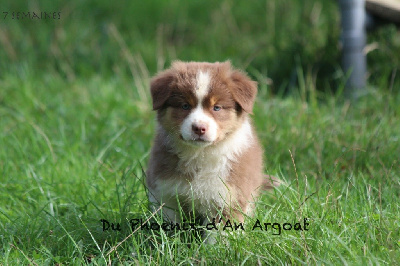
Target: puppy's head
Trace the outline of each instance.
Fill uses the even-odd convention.
[[[158,121],[167,132],[176,139],[192,145],[205,146],[218,142],[237,129],[247,113],[251,113],[257,91],[257,84],[241,72],[232,68],[230,62],[218,63],[201,63],[191,62],[187,63],[178,61],[173,63],[170,69],[163,71],[153,78],[151,82],[151,93],[153,101],[153,109],[158,111]]]

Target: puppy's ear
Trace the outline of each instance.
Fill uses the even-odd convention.
[[[153,110],[156,110],[161,109],[169,97],[171,92],[171,83],[173,82],[174,76],[173,78],[173,73],[171,71],[167,70],[167,71],[162,72],[153,78],[150,85],[151,94],[153,102]]]
[[[234,70],[231,75],[231,78],[234,84],[231,90],[232,95],[235,100],[241,107],[244,111],[251,114],[257,93],[257,82],[251,80],[246,74],[241,72],[237,70]]]

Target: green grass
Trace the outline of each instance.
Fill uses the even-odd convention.
[[[129,219],[150,217],[143,185],[141,183],[154,129],[154,115],[145,103],[140,108],[133,97],[127,97],[130,89],[118,79],[103,82],[98,78],[67,83],[62,79],[49,75],[38,81],[27,71],[23,80],[10,73],[3,80],[1,115],[1,167],[0,214],[1,220],[2,264],[27,263],[31,260],[38,264],[46,263],[89,262],[103,263],[110,260],[115,262],[164,263],[228,262],[253,264],[259,261],[265,263],[390,263],[400,259],[399,208],[399,139],[400,125],[398,121],[400,96],[374,90],[353,105],[328,96],[324,103],[318,102],[313,106],[297,97],[264,99],[260,97],[256,104],[254,120],[265,150],[266,172],[278,175],[288,183],[272,196],[264,195],[254,218],[250,218],[243,236],[228,236],[229,247],[223,240],[215,245],[205,245],[187,236],[164,235],[140,230],[129,238],[110,255],[106,256],[110,249],[130,234]],[[294,223],[309,217],[309,231],[284,231],[279,235],[251,229],[257,218],[263,222]],[[122,232],[102,231],[101,219],[122,223]]]
[[[337,39],[339,33],[337,11],[333,11],[334,4],[323,1],[270,1],[246,5],[232,1],[224,1],[218,4],[210,1],[194,1],[188,4],[178,1],[154,1],[138,4],[71,2],[63,4],[48,1],[40,4],[31,1],[29,9],[60,10],[68,16],[62,21],[20,21],[2,20],[0,26],[0,128],[0,264],[104,264],[109,263],[156,264],[340,264],[394,264],[400,260],[400,124],[399,33],[390,25],[371,34],[368,42],[376,42],[378,49],[369,53],[369,87],[364,96],[352,103],[344,99],[341,94],[346,75],[340,72]],[[216,245],[207,245],[185,232],[162,232],[139,230],[131,235],[130,219],[151,217],[143,184],[143,171],[146,167],[155,127],[155,115],[152,111],[147,78],[175,58],[211,61],[230,58],[236,66],[246,69],[260,84],[253,117],[258,134],[265,150],[265,172],[278,176],[288,184],[261,198],[255,215],[247,220],[243,234],[218,235]],[[309,231],[284,231],[275,236],[276,231],[251,230],[257,219],[263,223],[301,223],[304,218],[309,218]],[[101,219],[121,224],[121,231],[103,231]],[[17,1],[0,7],[8,11],[28,9]],[[281,91],[292,86],[290,94],[282,96]],[[151,221],[161,221],[157,215]]]

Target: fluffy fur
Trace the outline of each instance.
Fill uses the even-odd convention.
[[[187,63],[178,61],[172,64],[171,68],[156,75],[151,82],[151,93],[153,101],[153,109],[157,111],[158,128],[151,154],[146,179],[150,201],[157,206],[164,202],[163,215],[172,221],[179,222],[180,218],[177,211],[180,206],[185,213],[203,217],[208,221],[221,215],[226,219],[234,219],[243,223],[245,213],[250,213],[252,204],[262,188],[272,187],[271,179],[263,175],[262,150],[249,118],[257,92],[257,84],[244,73],[232,68],[230,62],[218,63],[203,63],[191,62]]]

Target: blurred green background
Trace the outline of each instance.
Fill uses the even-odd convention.
[[[117,76],[123,79],[133,80],[153,75],[156,71],[168,66],[171,60],[216,61],[230,60],[238,67],[244,68],[254,77],[268,86],[271,92],[278,93],[298,85],[299,68],[312,80],[311,84],[321,91],[336,91],[341,85],[346,76],[340,69],[340,21],[338,3],[334,1],[306,0],[237,1],[233,0],[216,1],[206,0],[183,1],[179,0],[119,1],[48,1],[7,1],[0,4],[2,15],[0,22],[0,75],[13,71],[28,69],[39,75],[51,73],[70,81],[95,75],[106,77]],[[368,39],[369,85],[386,89],[398,71],[400,62],[400,35],[395,26],[389,24],[370,33]],[[11,12],[26,12],[61,12],[61,19],[12,19]],[[399,79],[394,79],[396,83],[394,87],[399,88]],[[6,19],[4,12],[10,13]]]

